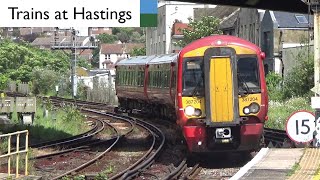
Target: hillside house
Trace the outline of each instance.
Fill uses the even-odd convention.
[[[142,48],[146,46],[142,43],[130,43],[122,44],[118,43],[120,44],[101,44],[99,62],[99,69],[108,69],[112,68],[117,61],[132,57],[131,56],[131,53],[134,48]]]

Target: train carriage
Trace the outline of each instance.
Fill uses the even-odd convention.
[[[191,152],[232,151],[251,151],[258,148],[262,137],[264,123],[267,119],[268,101],[263,65],[264,53],[255,45],[245,40],[233,36],[221,35],[207,37],[194,41],[182,49],[179,54],[171,54],[165,55],[136,57],[121,61],[116,66],[117,70],[116,89],[120,104],[119,107],[127,111],[138,110],[158,116],[168,116],[178,124]],[[139,86],[134,82],[142,80],[138,73],[131,73],[135,66],[140,68],[139,73],[144,73],[143,86]],[[122,85],[123,78],[127,83]]]

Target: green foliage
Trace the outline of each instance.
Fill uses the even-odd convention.
[[[292,176],[294,174],[299,170],[301,169],[301,167],[297,161],[286,175],[288,176]]]
[[[284,98],[283,93],[282,85],[283,81],[283,78],[278,74],[273,72],[271,72],[267,74],[266,78],[267,88],[270,101],[271,100],[282,100]]]
[[[7,151],[8,149],[8,138],[7,137],[5,138],[0,138],[0,143],[1,141],[0,146],[0,152],[2,155],[2,153]]]
[[[135,43],[144,43],[145,41],[145,37],[141,28],[122,27],[116,28],[118,27],[116,27],[112,29],[112,34],[117,36],[117,39],[121,41],[123,43],[130,43],[128,42]]]
[[[10,80],[6,74],[0,74],[0,89],[5,89],[6,88],[9,81]]]
[[[128,43],[130,39],[131,32],[126,32],[122,31],[118,33],[117,36],[119,40],[123,43]]]
[[[307,54],[301,50],[295,58],[297,65],[292,68],[284,78],[277,74],[272,72],[267,75],[266,78],[267,87],[268,89],[269,99],[277,101],[286,100],[293,97],[309,97],[313,93],[309,90],[314,87],[314,63],[312,55],[308,58]]]
[[[99,35],[98,34],[97,38],[100,42],[101,43],[113,43],[117,40],[117,36],[113,35],[109,35],[109,34],[104,33]]]
[[[78,122],[84,119],[84,117],[76,107],[72,106],[66,106],[63,108],[65,112],[68,112],[62,116],[62,120],[65,122]]]
[[[131,53],[131,56],[145,56],[146,54],[146,48],[144,47],[142,48],[134,48]]]
[[[96,180],[107,180],[107,176],[103,173],[98,173],[98,175],[93,179]]]
[[[50,91],[54,90],[55,89],[55,85],[57,85],[60,78],[60,76],[52,70],[36,68],[36,69],[32,71],[33,89],[33,93],[37,95],[40,94],[46,94]]]
[[[269,119],[266,123],[266,126],[270,128],[281,129],[285,129],[286,121],[290,115],[294,112],[298,110],[304,110],[313,111],[310,105],[310,98],[313,93],[309,90],[314,87],[314,64],[313,55],[308,56],[307,51],[300,51],[294,59],[294,61],[298,64],[292,68],[284,78],[274,73],[269,73],[266,78],[269,96],[269,111],[268,113]]]
[[[39,142],[55,140],[72,136],[80,134],[90,129],[91,128],[84,123],[85,118],[75,107],[71,106],[66,106],[62,108],[51,108],[46,109],[46,105],[42,104],[42,101],[37,101],[37,108],[34,121],[34,125],[31,126],[27,125],[21,125],[19,121],[16,116],[13,116],[12,121],[16,124],[13,124],[10,128],[6,129],[0,127],[0,131],[6,133],[23,130],[29,130],[31,139],[35,139],[39,141]],[[45,110],[49,110],[47,116],[45,116]]]
[[[92,67],[92,66],[86,59],[82,58],[81,58],[77,60],[77,67],[83,67],[87,69],[91,69]]]
[[[277,101],[271,100],[269,103],[269,108],[268,112],[269,120],[267,121],[265,126],[269,128],[279,129],[284,130],[285,128],[286,121],[290,115],[294,112],[298,110],[304,110],[313,111],[310,105],[310,101],[306,98],[298,97],[300,98],[295,97],[288,100],[281,101]]]
[[[5,78],[2,77],[1,79],[9,78],[15,81],[19,80],[23,82],[29,82],[32,78],[31,74],[33,69],[38,68],[46,68],[53,71],[58,72],[66,72],[69,67],[69,57],[61,52],[52,52],[48,50],[44,50],[37,48],[33,47],[29,44],[24,42],[15,43],[10,40],[6,39],[0,42],[0,71]]]
[[[292,68],[288,74],[284,81],[284,94],[285,98],[287,98],[299,96],[308,97],[313,93],[309,90],[314,87],[314,62],[312,58],[307,59],[309,58],[308,57],[304,55],[304,51],[303,53],[299,53],[296,59],[297,59],[298,65]]]
[[[74,179],[72,180],[85,180],[85,178],[86,180],[85,175],[81,175],[74,177]]]
[[[99,66],[99,60],[100,50],[101,46],[99,44],[98,48],[95,48],[92,53],[93,57],[92,56],[91,66],[94,67],[98,68]]]
[[[201,19],[196,21],[196,20],[189,19],[189,25],[190,29],[184,29],[180,30],[184,36],[183,39],[184,40],[179,40],[179,41],[174,44],[181,47],[183,47],[195,40],[199,39],[203,37],[209,36],[215,34],[222,34],[222,31],[218,28],[220,21],[218,18],[211,16],[203,16]]]

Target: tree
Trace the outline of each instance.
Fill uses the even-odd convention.
[[[142,48],[133,48],[132,53],[131,51],[131,56],[145,56],[146,54],[146,48],[144,47]]]
[[[203,37],[209,36],[215,34],[222,34],[222,32],[219,28],[220,19],[217,18],[212,16],[204,16],[199,20],[192,20],[190,17],[189,22],[189,28],[184,29],[180,30],[182,33],[184,37],[183,36],[183,40],[180,40],[174,44],[178,46],[183,47],[195,40],[199,39]]]
[[[130,39],[130,35],[132,35],[127,33],[129,32],[122,31],[121,32],[117,34],[118,39],[123,43],[128,43]]]
[[[102,43],[113,43],[117,40],[117,36],[113,35],[109,35],[109,34],[104,33],[99,35],[98,34],[97,39]]]

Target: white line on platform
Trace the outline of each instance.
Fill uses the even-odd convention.
[[[257,163],[265,156],[269,149],[270,148],[262,148],[254,158],[244,166],[233,176],[228,180],[237,180],[241,178],[245,173]]]

